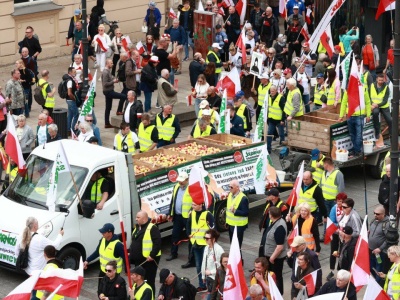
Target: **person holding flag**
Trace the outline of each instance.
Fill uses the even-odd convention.
[[[345,187],[343,174],[340,170],[336,168],[331,157],[326,157],[323,161],[324,168],[324,172],[322,174],[320,186],[321,186],[325,203],[326,209],[330,212],[335,203],[336,196],[340,193],[344,192]]]
[[[109,36],[105,31],[105,26],[102,24],[98,26],[98,34],[95,35],[92,42],[92,45],[96,54],[96,60],[100,68],[100,72],[102,73],[106,65],[106,52],[107,54],[109,48],[112,44],[111,40]],[[100,76],[99,81],[101,81],[101,77]]]
[[[315,295],[316,296],[320,295],[324,295],[334,293],[339,293],[341,292],[346,294],[346,299],[351,300],[357,300],[356,288],[355,288],[354,284],[350,281],[351,275],[349,271],[345,270],[339,270],[337,274],[336,279],[328,280]]]
[[[296,272],[294,276],[292,274],[292,282],[291,297],[295,299],[301,290],[305,287],[306,287],[306,282],[304,278],[306,275],[311,274],[314,270],[314,269],[311,264],[311,258],[309,254],[305,252],[300,252],[297,256],[297,262],[296,260],[297,265]],[[307,293],[307,294],[310,298],[313,295]]]

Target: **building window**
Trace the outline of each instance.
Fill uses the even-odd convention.
[[[14,0],[14,4],[30,3],[37,2],[43,2],[43,0]],[[44,0],[47,1],[49,0]]]

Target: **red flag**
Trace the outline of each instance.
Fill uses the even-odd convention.
[[[232,1],[234,0],[222,0],[222,3],[221,1],[220,5],[225,8],[229,8],[231,6],[235,6],[234,2]]]
[[[32,291],[33,290],[38,279],[40,273],[39,272],[35,272],[34,274],[24,281],[8,294],[3,300],[30,300]]]
[[[193,200],[194,201],[198,203],[203,203],[207,210],[209,208],[212,201],[212,197],[207,188],[204,181],[204,176],[203,178],[202,172],[198,166],[194,166],[190,171],[189,180],[188,192]]]
[[[283,300],[282,294],[280,292],[276,285],[275,281],[271,275],[270,276],[270,272],[266,272],[268,273],[268,281],[270,292],[271,299],[278,300]]]
[[[389,300],[392,298],[388,296],[388,295],[376,281],[373,277],[374,276],[370,276],[368,281],[367,288],[365,292],[363,300],[368,300],[372,299],[379,300]]]
[[[307,23],[304,23],[304,24],[301,30],[301,33],[304,37],[306,41],[309,41],[310,39],[310,35],[309,35]]]
[[[352,281],[355,286],[358,292],[363,286],[367,284],[370,274],[370,264],[368,243],[368,239],[367,220],[368,216],[365,216],[364,220],[359,237],[358,237],[351,269],[352,277]]]
[[[177,16],[174,11],[172,7],[171,6],[168,16],[168,18],[175,19],[177,18]]]
[[[137,49],[140,55],[144,53],[146,49],[145,48],[142,42],[140,41],[138,41],[136,45],[136,49]]]
[[[224,10],[222,6],[220,6],[218,12],[220,15],[225,16],[225,14]]]
[[[381,14],[387,11],[394,10],[395,8],[395,0],[380,0],[380,2],[376,13],[375,20],[378,20]]]
[[[7,118],[7,134],[5,144],[5,151],[13,161],[17,164],[19,173],[23,173],[25,170],[25,161],[23,157],[21,147],[17,136],[13,118],[10,113],[8,113]]]
[[[315,294],[316,285],[317,275],[319,269],[318,269],[307,275],[303,277],[304,282],[305,280],[307,292],[308,296],[311,296]]]
[[[221,90],[221,91],[225,89],[227,90],[227,97],[231,99],[234,97],[237,92],[241,90],[240,80],[238,71],[237,71],[236,67],[233,67],[229,74],[219,80],[216,86],[217,90]]]
[[[305,18],[306,23],[309,25],[311,25],[312,21],[311,19],[312,11],[311,9],[307,7]]]
[[[243,28],[240,35],[239,35],[238,39],[236,43],[236,46],[241,49],[242,57],[242,65],[246,65],[247,55],[246,51],[245,36],[245,29],[243,26]]]
[[[128,55],[130,58],[130,54],[128,42],[126,38],[122,38],[121,41],[122,47],[123,47],[125,51]]]
[[[326,50],[329,57],[331,58],[333,54],[333,49],[334,49],[332,36],[331,29],[331,25],[329,24],[321,36],[320,41],[323,46]]]
[[[303,161],[297,177],[295,182],[291,193],[286,203],[288,205],[291,207],[295,207],[297,204],[297,200],[299,196],[300,191],[303,178],[304,170],[304,161]]]
[[[293,242],[295,237],[299,236],[298,223],[296,220],[296,224],[289,236],[287,241],[289,246],[290,248],[290,246]],[[295,253],[295,248],[291,248],[293,253],[294,251]]]
[[[287,18],[286,2],[285,0],[279,0],[279,12],[282,18]]]
[[[107,46],[105,39],[103,37],[99,36],[97,36],[96,41],[97,42],[99,47],[105,52],[107,52],[108,48],[108,44]]]
[[[364,90],[363,84],[361,82],[360,74],[359,74],[356,61],[354,55],[352,62],[349,81],[347,90],[348,102],[348,111],[347,116],[349,117],[353,115],[356,111],[365,109]]]
[[[238,1],[235,7],[237,12],[240,17],[240,24],[243,25],[245,19],[247,3],[247,0],[238,0]]]
[[[239,244],[237,236],[237,227],[235,226],[230,249],[229,254],[228,262],[225,279],[223,294],[223,299],[245,299],[248,291],[246,280],[243,269],[241,256]]]
[[[187,97],[186,95],[187,105],[188,106],[189,106],[193,105],[192,101],[193,101],[191,92]]]
[[[332,221],[328,216],[327,220],[326,231],[324,240],[324,244],[327,244],[331,242],[332,240],[332,236],[336,231],[338,228]]]

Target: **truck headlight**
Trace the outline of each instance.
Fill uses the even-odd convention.
[[[51,221],[50,221],[46,223],[38,229],[38,233],[44,235],[42,236],[48,237],[51,233],[53,230],[53,225]]]

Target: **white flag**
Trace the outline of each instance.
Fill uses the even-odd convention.
[[[85,120],[85,116],[89,114],[92,114],[94,102],[94,94],[96,90],[96,82],[95,78],[97,78],[97,69],[96,71],[93,78],[94,78],[91,83],[84,102],[82,106],[82,109],[78,119],[79,122],[83,122]],[[71,129],[73,127],[72,123],[71,125]]]
[[[254,168],[253,177],[254,175],[254,182],[256,193],[257,194],[264,194],[265,192],[265,186],[266,178],[269,174],[267,170],[268,162],[268,158],[269,154],[267,149],[267,145],[265,144],[262,149],[262,151],[259,156],[255,163]]]
[[[267,121],[268,109],[268,105],[269,93],[267,90],[267,92],[265,95],[264,102],[260,112],[260,114],[257,121],[256,127],[253,138],[253,143],[256,143],[261,142],[263,135],[264,125]]]
[[[227,93],[226,89],[224,89],[221,104],[220,111],[219,116],[220,114],[220,123],[218,127],[218,134],[221,133],[230,133],[230,114],[228,109],[227,108]]]
[[[348,89],[347,88],[347,83],[349,78],[350,66],[350,59],[352,55],[352,50],[343,60],[341,63],[342,74],[343,76],[341,88],[344,90]]]
[[[60,174],[66,172],[70,172],[70,167],[63,147],[62,142],[60,142],[58,152],[52,168],[51,175],[48,187],[47,200],[46,204],[50,211],[55,211],[55,203],[57,199],[57,189],[59,177]]]

